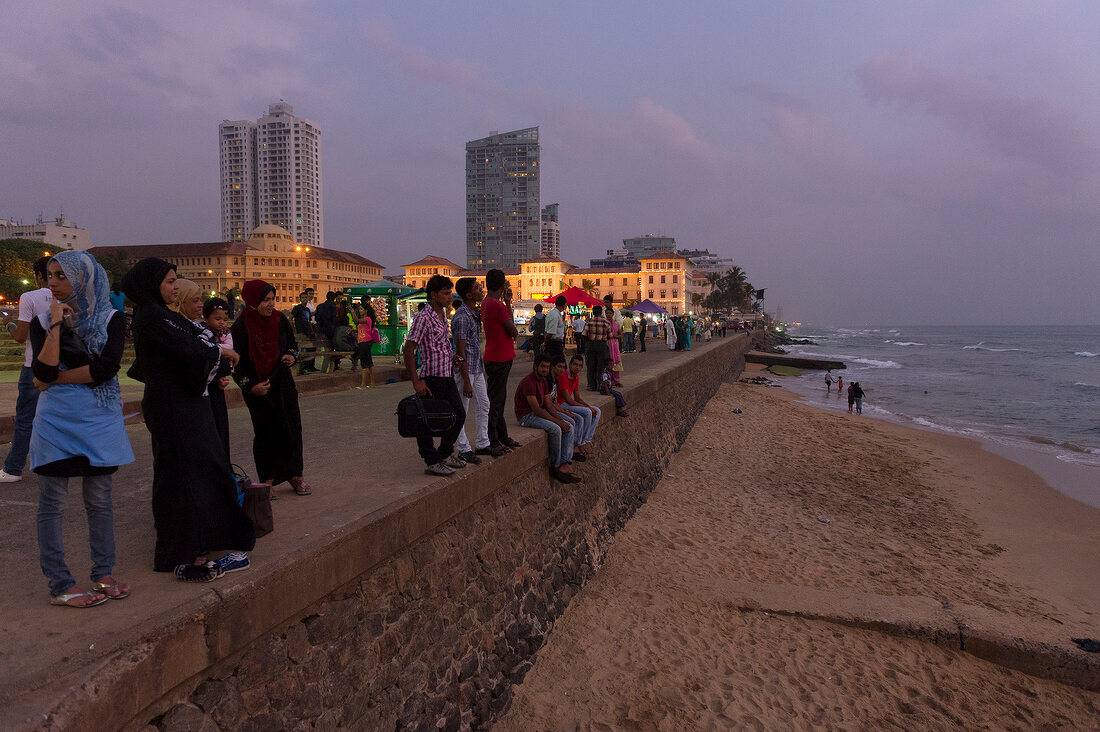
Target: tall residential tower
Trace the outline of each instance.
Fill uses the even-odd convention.
[[[281,101],[268,106],[268,114],[256,121],[223,121],[219,126],[221,182],[222,234],[223,241],[246,240],[256,226],[270,224],[285,228],[299,244],[314,246],[324,246],[321,174],[321,131],[317,125],[306,119],[294,116],[292,106]]]
[[[467,265],[470,269],[483,270],[492,268],[515,269],[523,262],[533,259],[540,254],[541,223],[538,126],[505,133],[493,133],[488,137],[466,143],[466,227]]]

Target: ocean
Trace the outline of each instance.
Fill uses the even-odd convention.
[[[865,392],[863,413],[923,428],[975,438],[998,446],[1023,449],[1048,456],[1062,462],[1095,468],[1100,492],[1100,326],[985,327],[949,326],[842,328],[801,326],[788,329],[789,336],[814,340],[815,345],[793,345],[784,347],[792,354],[844,361],[848,368],[833,372],[847,384],[858,380]],[[824,372],[812,371],[783,382],[810,404],[847,412],[846,396],[825,395]]]

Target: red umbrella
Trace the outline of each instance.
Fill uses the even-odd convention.
[[[553,304],[558,296],[565,296],[567,301],[567,305],[571,306],[579,304],[589,307],[603,304],[601,301],[591,296],[579,288],[575,286],[565,290],[558,295],[547,298],[544,302]]]

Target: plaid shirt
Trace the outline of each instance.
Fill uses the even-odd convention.
[[[607,341],[610,337],[611,330],[609,321],[605,318],[601,316],[599,317],[593,317],[589,318],[585,327],[584,335],[588,341]]]
[[[428,306],[416,315],[406,339],[417,344],[420,361],[419,373],[421,378],[429,376],[440,377],[451,377],[453,358],[452,346],[449,339],[446,321],[438,315],[432,307]]]
[[[480,336],[481,326],[479,315],[465,304],[457,308],[451,322],[451,330],[454,341],[466,340],[465,355],[467,371],[470,375],[483,373]],[[456,362],[454,372],[459,375],[461,371]]]

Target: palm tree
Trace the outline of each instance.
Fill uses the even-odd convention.
[[[581,284],[580,289],[591,296],[596,297],[598,294],[599,289],[593,280],[587,278],[583,278]]]

